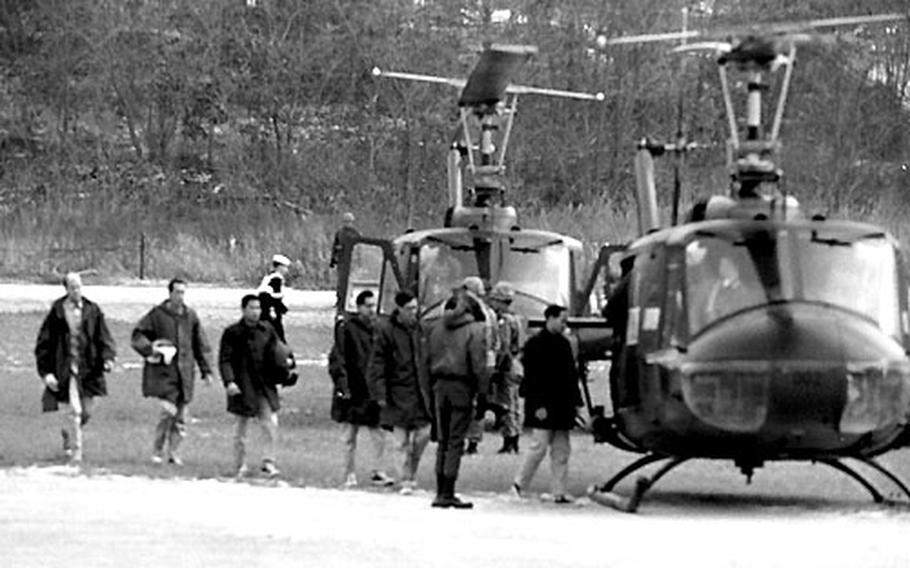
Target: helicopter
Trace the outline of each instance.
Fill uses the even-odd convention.
[[[681,156],[696,146],[682,138],[668,144],[645,139],[638,143],[635,158],[640,235],[624,247],[601,252],[600,271],[618,259],[622,272],[603,311],[615,338],[609,384],[613,415],[606,416],[603,407],[592,407],[595,439],[643,455],[604,482],[588,489],[593,502],[635,513],[647,491],[672,470],[692,459],[731,460],[750,482],[754,471],[770,461],[791,460],[824,464],[856,480],[878,504],[886,499],[874,483],[845,460],[851,459],[880,473],[910,499],[908,486],[874,457],[907,444],[910,413],[910,324],[906,266],[894,237],[881,227],[861,222],[805,216],[794,196],[784,191],[777,159],[782,147],[780,130],[797,48],[826,27],[907,20],[907,14],[886,14],[699,32],[695,30],[600,40],[601,46],[681,39],[697,40],[673,49],[682,53],[707,49],[715,53],[730,132],[727,148],[730,191],[696,203],[683,223],[674,218],[680,193],[675,190],[672,223],[662,226],[657,203],[653,159],[659,156]],[[782,70],[773,122],[768,130],[762,120],[762,96],[771,89],[765,77]],[[745,75],[745,120],[736,121],[730,74]],[[651,464],[659,464],[650,476],[639,475],[628,498],[613,491],[620,482]]]
[[[528,320],[530,327],[543,327],[543,311],[549,303],[565,306],[571,315],[570,323],[577,330],[579,357],[604,358],[609,335],[603,320],[591,313],[584,279],[580,277],[584,249],[579,239],[549,231],[522,228],[515,207],[508,202],[505,160],[520,95],[538,95],[598,102],[605,100],[604,93],[586,93],[513,84],[510,80],[519,67],[538,53],[536,46],[491,44],[484,46],[467,80],[373,68],[374,77],[441,84],[460,89],[458,100],[459,122],[447,154],[447,205],[441,227],[406,232],[392,239],[348,234],[341,243],[337,273],[336,316],[339,320],[356,311],[355,298],[362,290],[372,290],[377,297],[377,313],[387,315],[393,312],[395,291],[411,290],[418,300],[420,321],[429,321],[442,316],[444,303],[469,275],[480,277],[488,290],[499,281],[509,281],[516,293],[511,309]]]

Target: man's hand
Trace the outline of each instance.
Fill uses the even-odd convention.
[[[207,373],[203,375],[201,379],[203,383],[206,387],[211,387],[213,383],[213,376],[211,373]]]
[[[53,391],[57,391],[59,387],[59,383],[54,374],[50,373],[43,377],[43,381],[46,387]]]
[[[540,408],[539,408],[535,411],[534,416],[539,420],[546,420],[546,419],[548,415],[546,408],[542,407]]]
[[[232,382],[226,385],[226,392],[229,397],[239,395],[241,392],[239,388],[236,383]]]
[[[112,360],[105,360],[103,363],[103,369],[105,373],[109,373],[113,370],[114,366],[114,361]]]

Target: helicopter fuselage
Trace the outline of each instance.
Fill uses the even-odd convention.
[[[906,352],[908,341],[906,282],[895,241],[878,227],[852,222],[718,220],[692,223],[656,232],[634,242],[625,254],[628,269],[623,294],[628,310],[614,326],[617,341],[611,373],[611,390],[616,426],[626,445],[643,452],[686,457],[725,458],[761,464],[765,460],[847,456],[872,456],[890,449],[904,430],[910,408],[910,364]]]

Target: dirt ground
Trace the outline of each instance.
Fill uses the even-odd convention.
[[[472,511],[436,510],[428,506],[432,496],[423,490],[411,496],[371,491],[290,487],[278,482],[237,483],[227,480],[148,479],[59,466],[0,468],[0,566],[131,566],[295,566],[342,567],[463,566],[530,567],[753,566],[910,567],[910,507],[843,504],[730,495],[701,500],[697,507],[678,502],[650,503],[634,516],[599,507],[583,497],[574,505],[561,506],[532,499],[519,500],[503,494],[471,495],[477,507]],[[100,302],[110,317],[132,319],[165,295],[163,288],[86,287],[85,295]],[[0,311],[44,310],[63,288],[1,284]],[[242,290],[191,288],[187,302],[206,314],[234,318]],[[289,298],[299,317],[330,323],[332,294],[293,292]]]

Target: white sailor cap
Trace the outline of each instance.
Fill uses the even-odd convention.
[[[272,264],[279,265],[288,266],[292,263],[289,258],[282,254],[275,254],[272,258]]]

